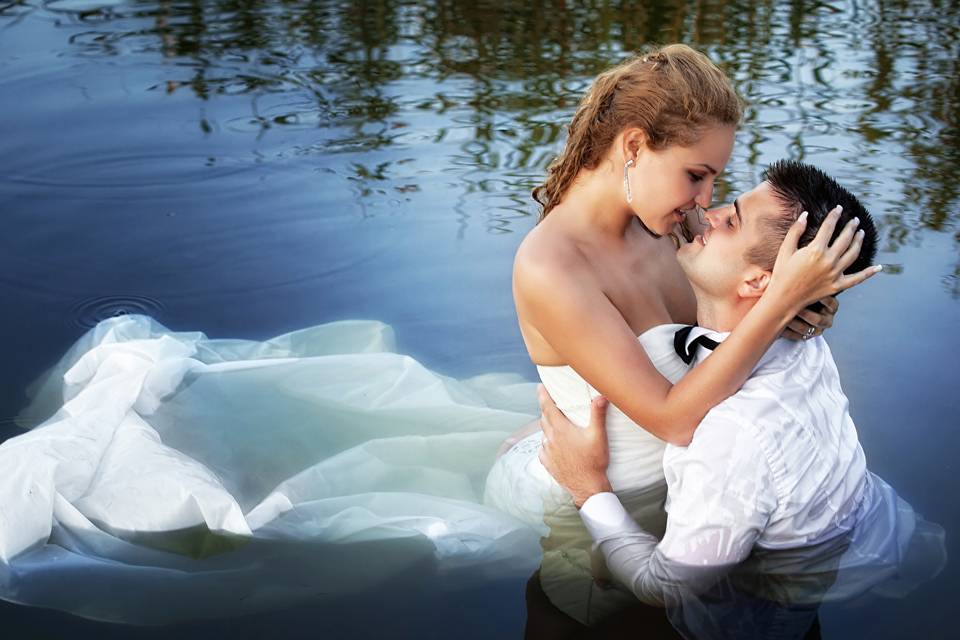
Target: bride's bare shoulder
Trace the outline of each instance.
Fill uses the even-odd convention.
[[[552,228],[542,223],[529,232],[522,242],[516,253],[514,263],[514,281],[534,280],[539,284],[543,284],[542,280],[567,279],[583,274],[588,264],[584,254],[573,237],[560,228]]]

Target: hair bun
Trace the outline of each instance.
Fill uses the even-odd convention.
[[[647,55],[642,58],[642,63],[651,63],[655,65],[662,62],[666,62],[667,57],[666,54],[661,51],[658,51]]]

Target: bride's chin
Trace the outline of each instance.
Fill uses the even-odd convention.
[[[660,236],[670,233],[673,229],[672,225],[662,220],[658,220],[651,223],[646,220],[641,216],[637,214],[637,219],[643,228],[650,233]]]
[[[649,226],[648,224],[648,229],[654,233],[658,236],[664,236],[669,234],[674,231],[674,226],[676,225],[672,221],[668,222],[661,221],[659,225],[655,226]]]

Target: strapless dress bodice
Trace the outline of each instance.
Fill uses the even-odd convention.
[[[545,512],[569,502],[567,494],[544,469],[537,456],[543,433],[538,431],[519,442],[498,460],[487,479],[486,501],[531,523],[541,521]],[[627,493],[663,484],[662,459],[665,443],[635,423],[611,403],[607,411],[606,423],[610,455],[608,476],[616,493]],[[584,428],[589,423],[591,402],[598,394],[571,366],[537,366],[542,382],[558,407],[575,424]],[[683,324],[657,325],[638,336],[638,340],[659,372],[674,384],[688,369],[673,349],[673,335]]]
[[[615,491],[628,490],[662,481],[663,477],[661,462],[665,443],[634,422],[619,409],[611,404],[606,414],[606,424],[610,454],[608,476]],[[569,366],[537,366],[540,379],[558,407],[575,424],[584,427],[589,423],[592,400],[600,394]],[[674,332],[684,325],[670,324],[655,326],[637,337],[656,369],[672,383],[676,383],[688,369],[673,349]]]
[[[520,441],[498,459],[488,476],[485,491],[485,502],[541,529],[541,546],[544,553],[539,575],[542,588],[554,605],[584,624],[594,624],[634,601],[633,596],[619,589],[598,591],[593,578],[608,577],[601,559],[591,553],[591,540],[568,493],[551,477],[537,457],[544,435],[539,430]],[[665,525],[663,502],[667,492],[661,464],[665,443],[648,432],[611,404],[607,411],[606,421],[610,458],[607,474],[614,489],[627,511],[648,531],[660,535]],[[569,366],[537,366],[541,380],[560,410],[575,424],[584,428],[589,422],[591,401],[600,394]],[[688,368],[674,352],[673,340],[676,330],[685,325],[672,324],[653,327],[637,338],[659,373],[675,384]]]

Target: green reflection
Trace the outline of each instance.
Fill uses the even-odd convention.
[[[925,232],[956,232],[959,200],[957,168],[960,164],[960,34],[960,4],[941,0],[857,2],[842,6],[798,1],[600,1],[587,4],[555,0],[299,1],[166,0],[69,11],[49,2],[44,8],[71,24],[70,45],[81,55],[117,56],[132,53],[164,60],[170,77],[155,89],[163,93],[191,92],[202,102],[237,94],[253,96],[251,113],[228,127],[236,133],[263,136],[273,129],[305,131],[294,152],[319,158],[338,175],[354,183],[361,204],[416,191],[427,173],[450,175],[460,190],[454,212],[461,220],[497,233],[528,229],[535,210],[528,194],[563,141],[565,125],[592,76],[647,43],[683,41],[704,49],[727,70],[749,105],[733,160],[715,195],[719,201],[755,180],[763,163],[785,155],[822,165],[860,193],[878,214],[887,251],[922,239]],[[207,136],[217,127],[203,119],[194,129]],[[960,262],[948,285],[956,293]],[[14,21],[23,7],[0,18]]]

